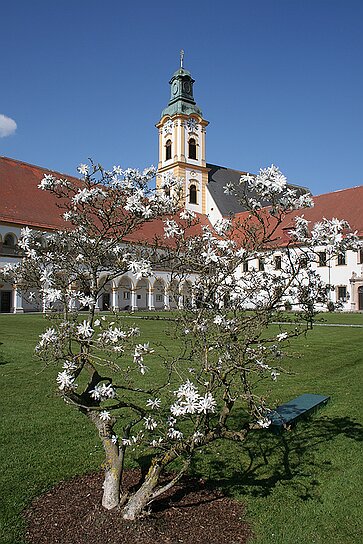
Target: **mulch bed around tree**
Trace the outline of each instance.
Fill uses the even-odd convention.
[[[32,544],[210,544],[245,544],[251,536],[250,528],[244,520],[244,508],[242,504],[225,497],[218,491],[210,489],[203,481],[185,479],[154,502],[150,514],[133,523],[122,518],[120,511],[106,511],[101,507],[102,473],[76,477],[68,482],[62,482],[47,493],[35,499],[24,514],[27,524],[26,540]],[[125,476],[125,485],[131,486],[137,484],[141,474],[136,470],[127,472]]]

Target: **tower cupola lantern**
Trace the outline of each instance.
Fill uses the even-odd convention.
[[[167,108],[164,109],[161,116],[168,115],[172,116],[179,113],[188,115],[194,113],[202,117],[202,113],[195,101],[193,95],[193,85],[195,81],[192,77],[190,72],[184,68],[184,51],[181,49],[180,56],[180,67],[173,75],[169,82],[170,86],[170,99]]]

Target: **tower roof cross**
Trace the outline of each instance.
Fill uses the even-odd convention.
[[[184,51],[185,50],[181,49],[180,54],[180,68],[183,68],[184,55]]]

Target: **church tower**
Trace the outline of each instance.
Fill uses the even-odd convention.
[[[157,176],[157,187],[159,187],[164,175],[170,173],[176,177],[181,177],[184,181],[184,196],[185,208],[201,213],[206,214],[206,186],[208,182],[208,170],[206,166],[205,149],[205,140],[207,121],[203,118],[202,114],[193,97],[193,87],[194,81],[189,71],[185,70],[183,66],[184,51],[180,53],[180,67],[173,75],[170,81],[170,99],[168,105],[162,112],[160,121],[156,126],[159,132],[159,158]]]

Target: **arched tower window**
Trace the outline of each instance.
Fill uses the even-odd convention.
[[[189,203],[192,204],[197,204],[197,190],[195,185],[193,184],[191,184],[189,190]]]
[[[189,158],[194,159],[198,158],[197,157],[197,153],[196,140],[193,138],[191,138],[188,143],[189,147],[189,151],[188,154]]]
[[[172,144],[171,140],[167,140],[166,144],[165,145],[165,160],[170,160],[172,155]]]

